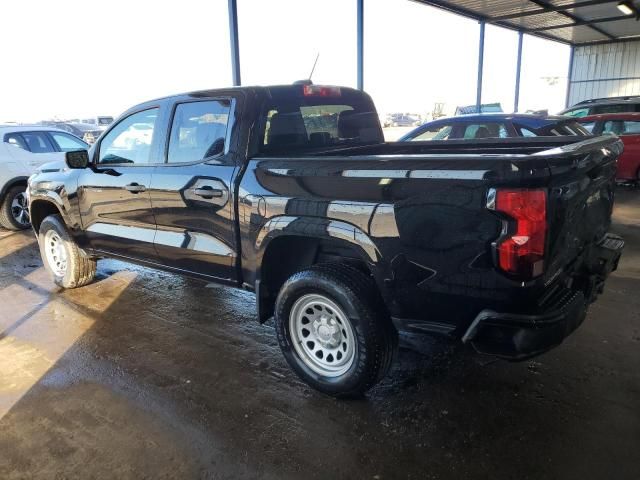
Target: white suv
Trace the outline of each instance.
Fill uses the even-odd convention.
[[[28,228],[30,224],[29,217],[28,205],[25,191],[28,177],[45,163],[64,160],[64,152],[74,150],[90,148],[87,144],[78,138],[63,131],[49,127],[33,126],[0,126],[0,227],[12,230],[18,230]]]

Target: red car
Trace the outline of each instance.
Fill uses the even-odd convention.
[[[610,113],[583,117],[577,120],[587,129],[596,135],[611,133],[618,135],[624,144],[624,151],[618,160],[617,180],[628,181],[640,181],[640,113]]]

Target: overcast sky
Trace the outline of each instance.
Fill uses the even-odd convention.
[[[65,118],[98,115],[117,115],[134,104],[153,98],[196,89],[231,86],[227,0],[111,0],[99,2],[80,0],[24,0],[3,2],[0,23],[0,45],[4,46],[0,83],[0,121],[34,121],[55,117]],[[407,0],[365,0],[365,88],[373,97],[380,112],[431,112],[434,102],[445,102],[447,110],[475,102],[479,27],[476,22]],[[313,78],[314,82],[356,86],[356,0],[238,0],[242,76],[243,84],[288,83],[308,76],[317,53],[321,54]],[[520,110],[548,108],[553,112],[563,108],[569,51],[564,45],[525,36]],[[517,33],[487,26],[483,102],[501,101],[505,110],[512,110],[517,42]],[[557,85],[549,86],[549,78],[560,77]]]

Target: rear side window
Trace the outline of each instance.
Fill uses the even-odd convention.
[[[548,136],[587,136],[591,134],[586,128],[576,121],[565,121],[563,122],[546,123],[535,128],[530,125],[526,126],[526,127],[514,122],[514,126],[521,136],[525,137]]]
[[[45,132],[23,132],[21,135],[25,142],[29,151],[36,154],[43,153],[50,153],[55,151],[55,150]]]
[[[182,163],[195,162],[220,155],[224,152],[231,105],[231,101],[227,99],[196,102],[178,104],[176,108],[171,129],[168,157],[168,163]]]
[[[625,135],[636,135],[640,134],[640,121],[624,121],[623,124],[623,129],[622,134]]]
[[[603,133],[613,133],[617,135],[636,135],[640,134],[640,121],[611,120],[604,122],[603,127]]]
[[[634,104],[614,104],[610,105],[599,105],[593,107],[593,112],[596,114],[615,113],[619,113],[632,112],[634,108]]]
[[[262,145],[262,152],[283,152],[337,146],[353,146],[380,143],[384,142],[377,113],[369,97],[359,92],[337,87],[324,87],[312,85],[297,86],[271,90],[271,103],[264,112],[264,135]]]
[[[22,149],[27,150],[28,150],[27,145],[19,134],[7,134],[5,137],[4,141],[9,144]]]

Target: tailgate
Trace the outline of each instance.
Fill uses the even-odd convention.
[[[549,220],[548,256],[545,280],[548,285],[563,271],[570,271],[575,259],[587,248],[595,244],[603,238],[610,226],[614,200],[615,178],[618,157],[622,151],[622,142],[616,136],[605,136],[596,138],[535,154],[546,157],[551,175],[549,186],[548,216]]]

